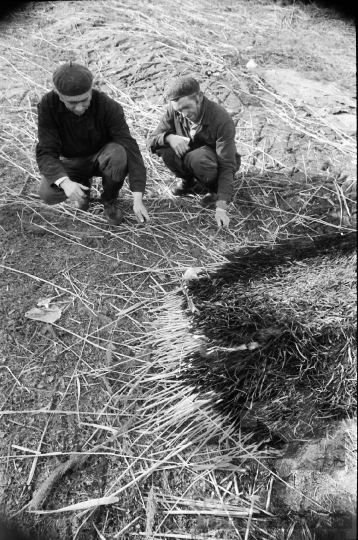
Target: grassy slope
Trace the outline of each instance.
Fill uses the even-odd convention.
[[[278,525],[270,521],[271,533],[260,532],[261,522],[247,519],[251,503],[265,510],[272,484],[272,474],[260,462],[266,454],[250,441],[236,442],[215,417],[205,418],[205,408],[192,414],[192,403],[171,409],[173,390],[162,381],[153,380],[157,364],[168,362],[176,345],[163,337],[163,328],[176,334],[189,325],[175,303],[168,307],[173,289],[179,286],[183,268],[223,262],[223,252],[242,246],[268,242],[298,234],[302,223],[312,232],[317,224],[332,230],[351,230],[351,222],[310,213],[309,207],[296,219],[297,211],[277,206],[276,187],[300,190],[299,170],[319,174],[319,204],[329,196],[338,208],[352,208],[352,200],[339,190],[342,182],[327,186],[327,178],[355,168],[351,140],[314,121],[312,136],[300,136],[303,119],[299,116],[294,124],[287,122],[288,106],[273,102],[268,112],[261,97],[268,97],[244,67],[252,57],[261,67],[293,67],[316,79],[334,83],[351,97],[355,82],[354,29],[349,23],[311,6],[280,6],[266,2],[197,2],[194,11],[192,4],[109,2],[34,3],[27,12],[2,25],[2,106],[4,121],[1,136],[2,235],[3,261],[1,307],[4,314],[1,329],[3,351],[1,392],[4,397],[1,433],[3,498],[12,513],[27,505],[50,472],[68,460],[74,452],[94,450],[95,456],[71,475],[66,475],[47,498],[47,510],[120,491],[118,503],[98,510],[38,518],[38,527],[47,526],[63,540],[101,538],[95,527],[109,540],[128,525],[127,532],[150,530],[188,534],[219,530],[229,538],[279,538]],[[39,202],[18,195],[27,174],[31,177],[26,189],[36,191],[38,175],[33,152],[36,139],[36,102],[51,86],[51,73],[58,64],[71,58],[87,63],[96,75],[96,85],[123,104],[132,132],[141,146],[148,170],[147,205],[153,218],[151,227],[141,228],[129,218],[120,230],[109,230],[98,208],[76,220],[71,206],[47,210]],[[237,144],[243,155],[243,174],[237,179],[238,195],[232,210],[231,231],[217,233],[211,213],[202,211],[195,200],[178,204],[169,194],[167,170],[145,150],[145,136],[156,124],[163,108],[161,96],[164,84],[173,74],[194,73],[201,81],[208,96],[218,98],[231,112],[237,124]],[[243,518],[172,515],[163,510],[175,509],[175,497],[231,503],[243,508]],[[40,325],[23,316],[41,297],[58,296],[65,313],[55,326]],[[165,497],[154,511],[154,498],[145,499],[153,484]],[[25,448],[51,454],[36,463]],[[289,139],[298,145],[299,152],[285,152]],[[23,411],[38,411],[46,406],[56,411],[53,415]],[[157,313],[148,311],[156,305],[161,324],[150,326]],[[304,178],[313,198],[318,185]],[[126,189],[124,204],[130,215],[130,197]],[[324,145],[313,136],[319,133],[328,138]],[[261,204],[259,212],[253,212],[252,202]],[[322,164],[329,161],[328,173],[322,173]],[[270,168],[278,156],[282,165]],[[238,468],[233,472],[227,469],[227,463]],[[256,176],[274,171],[276,176]],[[156,404],[156,393],[165,401]],[[175,432],[173,420],[182,428]],[[113,442],[106,441],[120,430]],[[294,199],[299,208],[303,198]],[[273,141],[268,152],[265,142]]]

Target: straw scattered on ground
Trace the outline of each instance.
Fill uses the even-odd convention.
[[[278,484],[298,493],[291,479],[280,480],[273,467],[279,451],[255,439],[252,431],[239,433],[210,406],[211,395],[195,400],[178,379],[184,357],[197,349],[197,341],[190,331],[190,316],[183,311],[177,293],[185,291],[181,277],[188,267],[205,267],[210,273],[227,262],[226,254],[244,248],[270,247],[279,241],[320,234],[348,234],[355,229],[355,137],[278,94],[245,65],[252,59],[262,68],[294,68],[313,79],[335,84],[350,100],[355,93],[355,49],[352,23],[314,5],[216,2],[200,0],[195,6],[184,0],[179,7],[171,3],[126,1],[33,3],[1,25],[2,110],[0,187],[2,254],[0,265],[2,289],[1,352],[0,501],[8,514],[15,515],[25,526],[65,540],[132,538],[205,538],[276,539],[313,538],[311,515],[283,514],[273,500]],[[132,216],[129,188],[124,188],[123,201],[127,219],[120,229],[108,227],[98,203],[86,215],[65,204],[49,209],[36,198],[39,176],[34,156],[36,140],[36,103],[51,86],[51,73],[61,62],[71,59],[87,64],[96,76],[96,86],[123,104],[130,127],[142,150],[149,176],[146,203],[152,217],[150,226],[138,226]],[[212,213],[201,208],[196,197],[180,200],[172,198],[169,188],[172,180],[160,161],[145,150],[145,139],[163,113],[162,91],[168,79],[179,73],[197,75],[206,94],[226,106],[237,125],[237,147],[244,159],[236,181],[236,197],[230,208],[231,229],[217,232]],[[62,316],[54,325],[31,321],[24,316],[42,297],[62,308]],[[328,508],[315,505],[315,512],[324,515]],[[94,183],[94,196],[100,188],[99,181]],[[347,446],[354,453],[354,441]]]

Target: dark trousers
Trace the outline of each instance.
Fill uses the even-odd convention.
[[[195,177],[201,185],[210,190],[217,191],[218,163],[216,154],[214,150],[207,146],[204,146],[198,149],[190,151],[182,158],[179,158],[171,147],[162,147],[157,150],[157,155],[161,157],[168,169],[174,173],[178,178],[186,178]]]
[[[212,192],[217,192],[218,184],[218,159],[215,151],[208,146],[204,146],[188,152],[183,158],[179,158],[171,147],[161,147],[156,151],[157,155],[161,157],[168,169],[174,173],[178,178],[189,178],[194,177],[201,186]],[[237,170],[239,170],[240,164],[240,157],[237,153]]]
[[[93,155],[83,158],[61,158],[62,163],[68,177],[73,181],[88,187],[90,187],[90,181],[93,176],[102,176],[103,192],[101,196],[103,202],[117,198],[119,191],[122,187],[128,171],[127,164],[127,155],[123,146],[112,142],[104,146],[100,151]],[[50,184],[46,178],[41,175],[41,181],[39,189],[39,194],[41,198],[46,204],[53,205],[63,202],[68,199],[63,189],[54,184]]]

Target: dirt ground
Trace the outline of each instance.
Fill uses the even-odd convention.
[[[301,503],[306,455],[301,449],[294,466],[298,494],[284,510],[271,495],[293,480],[287,472],[289,453],[284,458],[281,484],[273,467],[279,451],[241,439],[216,418],[202,418],[202,426],[195,425],[195,404],[174,411],[175,391],[158,376],[162,362],[173,362],[173,373],[181,361],[170,348],[169,329],[187,324],[180,313],[165,307],[182,284],[182,275],[188,267],[219,265],[227,252],[298,236],[355,230],[356,211],[356,132],[352,120],[356,113],[355,24],[334,11],[313,4],[206,0],[175,2],[108,0],[99,2],[32,2],[0,23],[1,56],[0,236],[1,240],[0,293],[0,495],[1,507],[29,530],[43,534],[46,539],[71,540],[143,538],[211,538],[274,539],[327,538],[334,525],[316,525],[326,514],[327,506],[308,509]],[[36,141],[36,103],[51,87],[51,73],[60,63],[71,59],[85,64],[95,73],[95,86],[122,104],[132,133],[139,143],[149,175],[145,203],[151,217],[150,225],[140,226],[133,217],[128,186],[121,195],[126,219],[120,228],[107,226],[101,205],[94,203],[87,215],[68,204],[47,208],[36,198],[39,176],[34,153]],[[190,73],[197,77],[206,95],[225,106],[235,120],[238,150],[242,155],[242,167],[235,180],[235,196],[230,208],[230,230],[217,230],[212,211],[201,209],[197,198],[175,199],[169,190],[172,179],[159,160],[148,153],[144,142],[164,111],[163,90],[171,76]],[[356,443],[354,422],[346,438],[350,460],[337,473],[328,496],[344,481],[350,501],[357,501],[352,484]],[[44,305],[56,306],[63,313],[53,324],[29,319],[25,314],[45,299]],[[354,540],[353,525],[343,527],[349,540]],[[156,319],[167,317],[166,335]],[[314,499],[318,481],[307,492]],[[84,504],[59,513],[53,512],[79,503]],[[94,182],[94,196],[100,191],[100,182]]]

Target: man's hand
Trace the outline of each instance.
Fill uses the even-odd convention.
[[[88,190],[89,188],[87,187],[72,181],[68,178],[67,178],[61,182],[60,186],[64,191],[69,200],[80,202],[86,197],[84,190]]]
[[[133,211],[137,218],[137,220],[141,223],[143,223],[150,220],[148,213],[142,201],[142,193],[140,192],[133,192]]]
[[[166,141],[171,147],[179,158],[182,158],[188,152],[190,139],[186,137],[178,136],[180,135],[168,134],[170,135],[166,136]]]
[[[223,227],[228,228],[230,221],[229,217],[227,214],[226,210],[218,207],[216,208],[215,217],[219,228]]]

